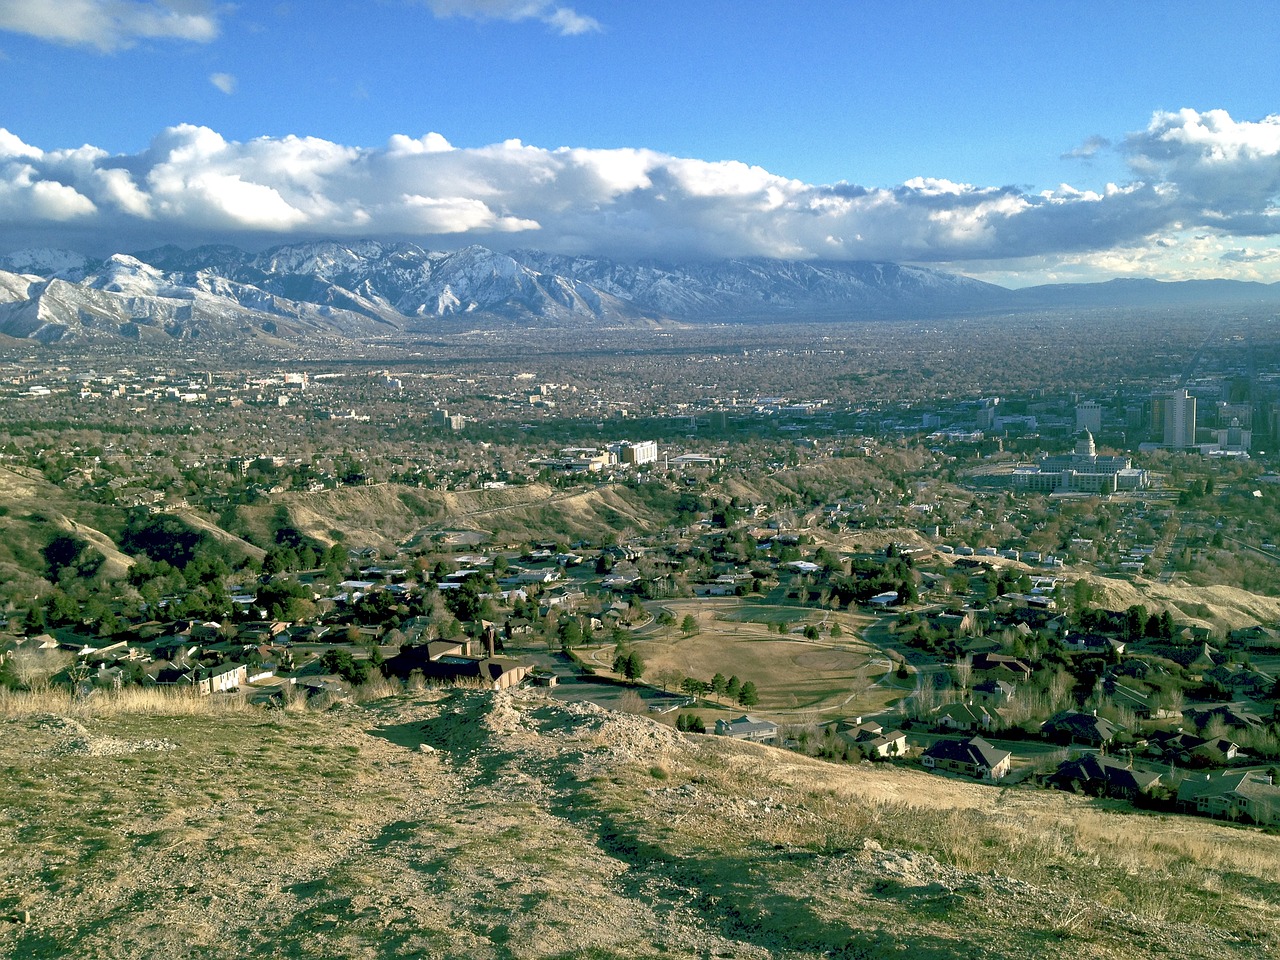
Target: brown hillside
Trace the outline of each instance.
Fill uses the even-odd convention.
[[[417,545],[441,530],[467,530],[479,532],[499,542],[520,542],[554,536],[597,539],[607,530],[643,529],[662,520],[640,505],[634,495],[624,487],[608,485],[584,491],[561,492],[540,483],[493,490],[432,491],[383,484],[374,486],[282,495],[268,503],[238,509],[239,515],[258,536],[269,538],[269,524],[282,505],[295,527],[322,543],[332,543],[336,529],[348,545],[390,548],[402,544]]]
[[[69,704],[0,702],[0,760],[11,773],[0,782],[0,902],[0,953],[6,956],[132,960],[145,957],[506,958],[889,958],[1257,958],[1280,948],[1280,838],[1198,819],[1127,813],[1107,803],[1045,791],[989,787],[894,767],[836,766],[766,747],[681,735],[651,720],[552,702],[534,694],[498,695],[457,691],[314,714],[201,711],[188,704],[175,716],[153,702],[141,713]]]

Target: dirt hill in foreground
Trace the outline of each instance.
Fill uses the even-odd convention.
[[[216,712],[190,704],[174,717],[121,712],[104,703],[98,715],[1,704],[0,761],[9,772],[0,784],[0,903],[0,955],[25,958],[262,957],[685,958],[1250,957],[1273,955],[1280,942],[1280,837],[1193,819],[1122,812],[1106,804],[1042,791],[993,788],[892,767],[839,767],[768,748],[682,735],[648,719],[553,703],[539,696],[452,691],[324,712]]]

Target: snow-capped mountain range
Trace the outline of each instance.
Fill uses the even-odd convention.
[[[747,259],[695,264],[623,263],[600,258],[568,257],[526,251],[504,254],[474,245],[455,252],[433,252],[409,243],[358,242],[291,243],[255,255],[226,245],[183,250],[172,246],[94,261],[66,250],[26,250],[0,257],[0,333],[48,341],[95,336],[242,337],[248,332],[282,336],[320,333],[355,338],[394,331],[440,331],[467,325],[514,323],[550,326],[800,318],[807,315],[858,318],[941,313],[998,306],[1003,288],[931,270],[884,263],[816,263]]]
[[[453,252],[432,252],[410,243],[320,241],[285,245],[253,254],[229,246],[165,247],[96,261],[64,250],[26,250],[0,257],[0,334],[49,342],[96,337],[233,339],[322,335],[357,340],[388,333],[440,332],[494,324],[550,326],[624,325],[664,321],[683,323],[807,319],[887,319],[1080,304],[1098,306],[1118,297],[1127,304],[1144,296],[1181,297],[1195,292],[1153,281],[1034,288],[1018,291],[935,270],[889,263],[788,261],[753,258],[697,263],[627,262],[522,251],[505,254],[475,245]],[[1280,288],[1240,284],[1233,295],[1256,299],[1274,297]]]

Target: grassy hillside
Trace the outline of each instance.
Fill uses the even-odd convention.
[[[1260,595],[1227,585],[1193,586],[1181,583],[1168,584],[1144,578],[1136,582],[1090,576],[1089,580],[1094,589],[1094,605],[1113,610],[1124,610],[1135,604],[1144,604],[1152,613],[1168,609],[1180,622],[1195,622],[1228,630],[1260,623],[1271,623],[1280,620],[1280,598]]]
[[[988,787],[886,767],[838,767],[768,748],[680,735],[650,720],[520,696],[451,691],[317,713],[220,711],[199,703],[148,698],[84,705],[48,698],[0,701],[0,762],[10,772],[0,783],[0,917],[0,955],[28,958],[265,957],[685,958],[1070,957],[1259,957],[1280,948],[1280,838],[1198,819],[1127,813],[1074,796]]]
[[[439,491],[383,484],[375,486],[278,495],[271,501],[235,509],[236,520],[246,532],[263,542],[271,542],[272,530],[283,510],[292,526],[318,542],[331,543],[339,533],[347,544],[391,548],[405,544],[416,545],[441,529],[475,531],[496,542],[525,542],[539,538],[598,539],[605,529],[620,535],[664,526],[671,518],[626,487],[615,485],[565,492],[539,483],[491,490]]]
[[[32,471],[29,475],[0,467],[0,579],[12,587],[34,593],[39,591],[42,576],[48,571],[42,552],[52,539],[60,535],[72,536],[101,553],[104,559],[99,574],[116,578],[126,571],[130,560],[120,553],[111,537],[98,528],[110,510],[79,500]]]

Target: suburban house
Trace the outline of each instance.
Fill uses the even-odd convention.
[[[1097,717],[1096,713],[1088,714],[1075,711],[1061,711],[1045,722],[1041,729],[1041,733],[1044,738],[1060,744],[1078,744],[1096,747],[1106,746],[1114,739],[1120,728],[1104,718]]]
[[[980,703],[998,706],[1006,704],[1014,700],[1017,688],[1015,684],[1007,680],[987,679],[973,686],[973,698]]]
[[[1177,798],[1178,805],[1188,812],[1218,818],[1246,821],[1262,825],[1280,825],[1280,787],[1273,783],[1269,775],[1253,771],[1227,771],[1217,777],[1205,773],[1204,778],[1186,777],[1179,786]]]
[[[1179,731],[1155,731],[1148,738],[1147,753],[1183,765],[1217,766],[1232,760],[1239,753],[1237,744],[1226,738],[1203,738]]]
[[[1226,663],[1218,666],[1204,673],[1203,681],[1224,691],[1249,696],[1268,695],[1275,689],[1276,681],[1272,675],[1245,665],[1234,663]]]
[[[161,671],[156,678],[157,684],[171,684],[177,686],[189,686],[202,696],[239,689],[248,682],[248,668],[245,664],[226,663],[214,668],[196,667],[187,669],[173,668]]]
[[[1051,777],[1048,781],[1063,790],[1086,792],[1097,796],[1122,798],[1132,800],[1141,794],[1147,794],[1159,783],[1160,777],[1159,773],[1136,769],[1129,763],[1094,754],[1088,754],[1077,759],[1065,761]]]
[[[1126,646],[1125,642],[1116,638],[1099,634],[1084,632],[1086,633],[1068,633],[1063,638],[1063,643],[1066,648],[1076,653],[1090,653],[1108,656],[1123,654]]]
[[[406,679],[417,670],[427,682],[448,683],[475,683],[487,689],[500,690],[516,686],[523,681],[532,669],[530,665],[503,657],[470,655],[470,641],[432,641],[406,648],[383,664],[384,674]]]
[[[1139,719],[1167,719],[1180,716],[1179,712],[1170,707],[1162,705],[1157,694],[1149,693],[1111,679],[1104,682],[1104,688],[1111,697],[1114,704],[1133,713]]]
[[[1232,641],[1251,647],[1270,651],[1280,645],[1280,630],[1259,625],[1255,625],[1230,631],[1229,636]]]
[[[951,703],[939,707],[934,713],[934,724],[938,729],[968,731],[989,730],[998,723],[999,717],[985,706],[962,703]]]
[[[943,739],[932,744],[922,755],[921,761],[924,768],[959,773],[976,779],[995,780],[1005,777],[1010,767],[1011,753],[997,748],[980,737],[976,736],[966,740]]]
[[[215,641],[221,638],[222,624],[214,621],[192,623],[188,634],[193,641]]]
[[[1026,662],[1016,657],[992,653],[979,653],[974,656],[972,663],[973,674],[987,678],[1023,682],[1030,680],[1031,668]]]
[[[1220,721],[1227,727],[1252,729],[1264,726],[1264,719],[1256,713],[1232,705],[1228,703],[1206,707],[1184,710],[1184,716],[1191,725],[1198,729],[1202,729],[1215,721]]]
[[[907,748],[906,734],[898,729],[885,731],[882,725],[874,721],[864,721],[857,717],[853,724],[840,731],[840,737],[857,749],[867,758],[877,757],[882,758],[905,755]]]
[[[766,720],[758,720],[747,715],[730,720],[717,720],[715,724],[715,734],[736,739],[764,743],[775,743],[778,738],[779,729],[777,724]]]
[[[1218,665],[1214,655],[1218,652],[1207,643],[1203,643],[1201,651],[1190,663],[1187,668],[1193,679],[1203,679],[1204,674],[1214,669]]]

